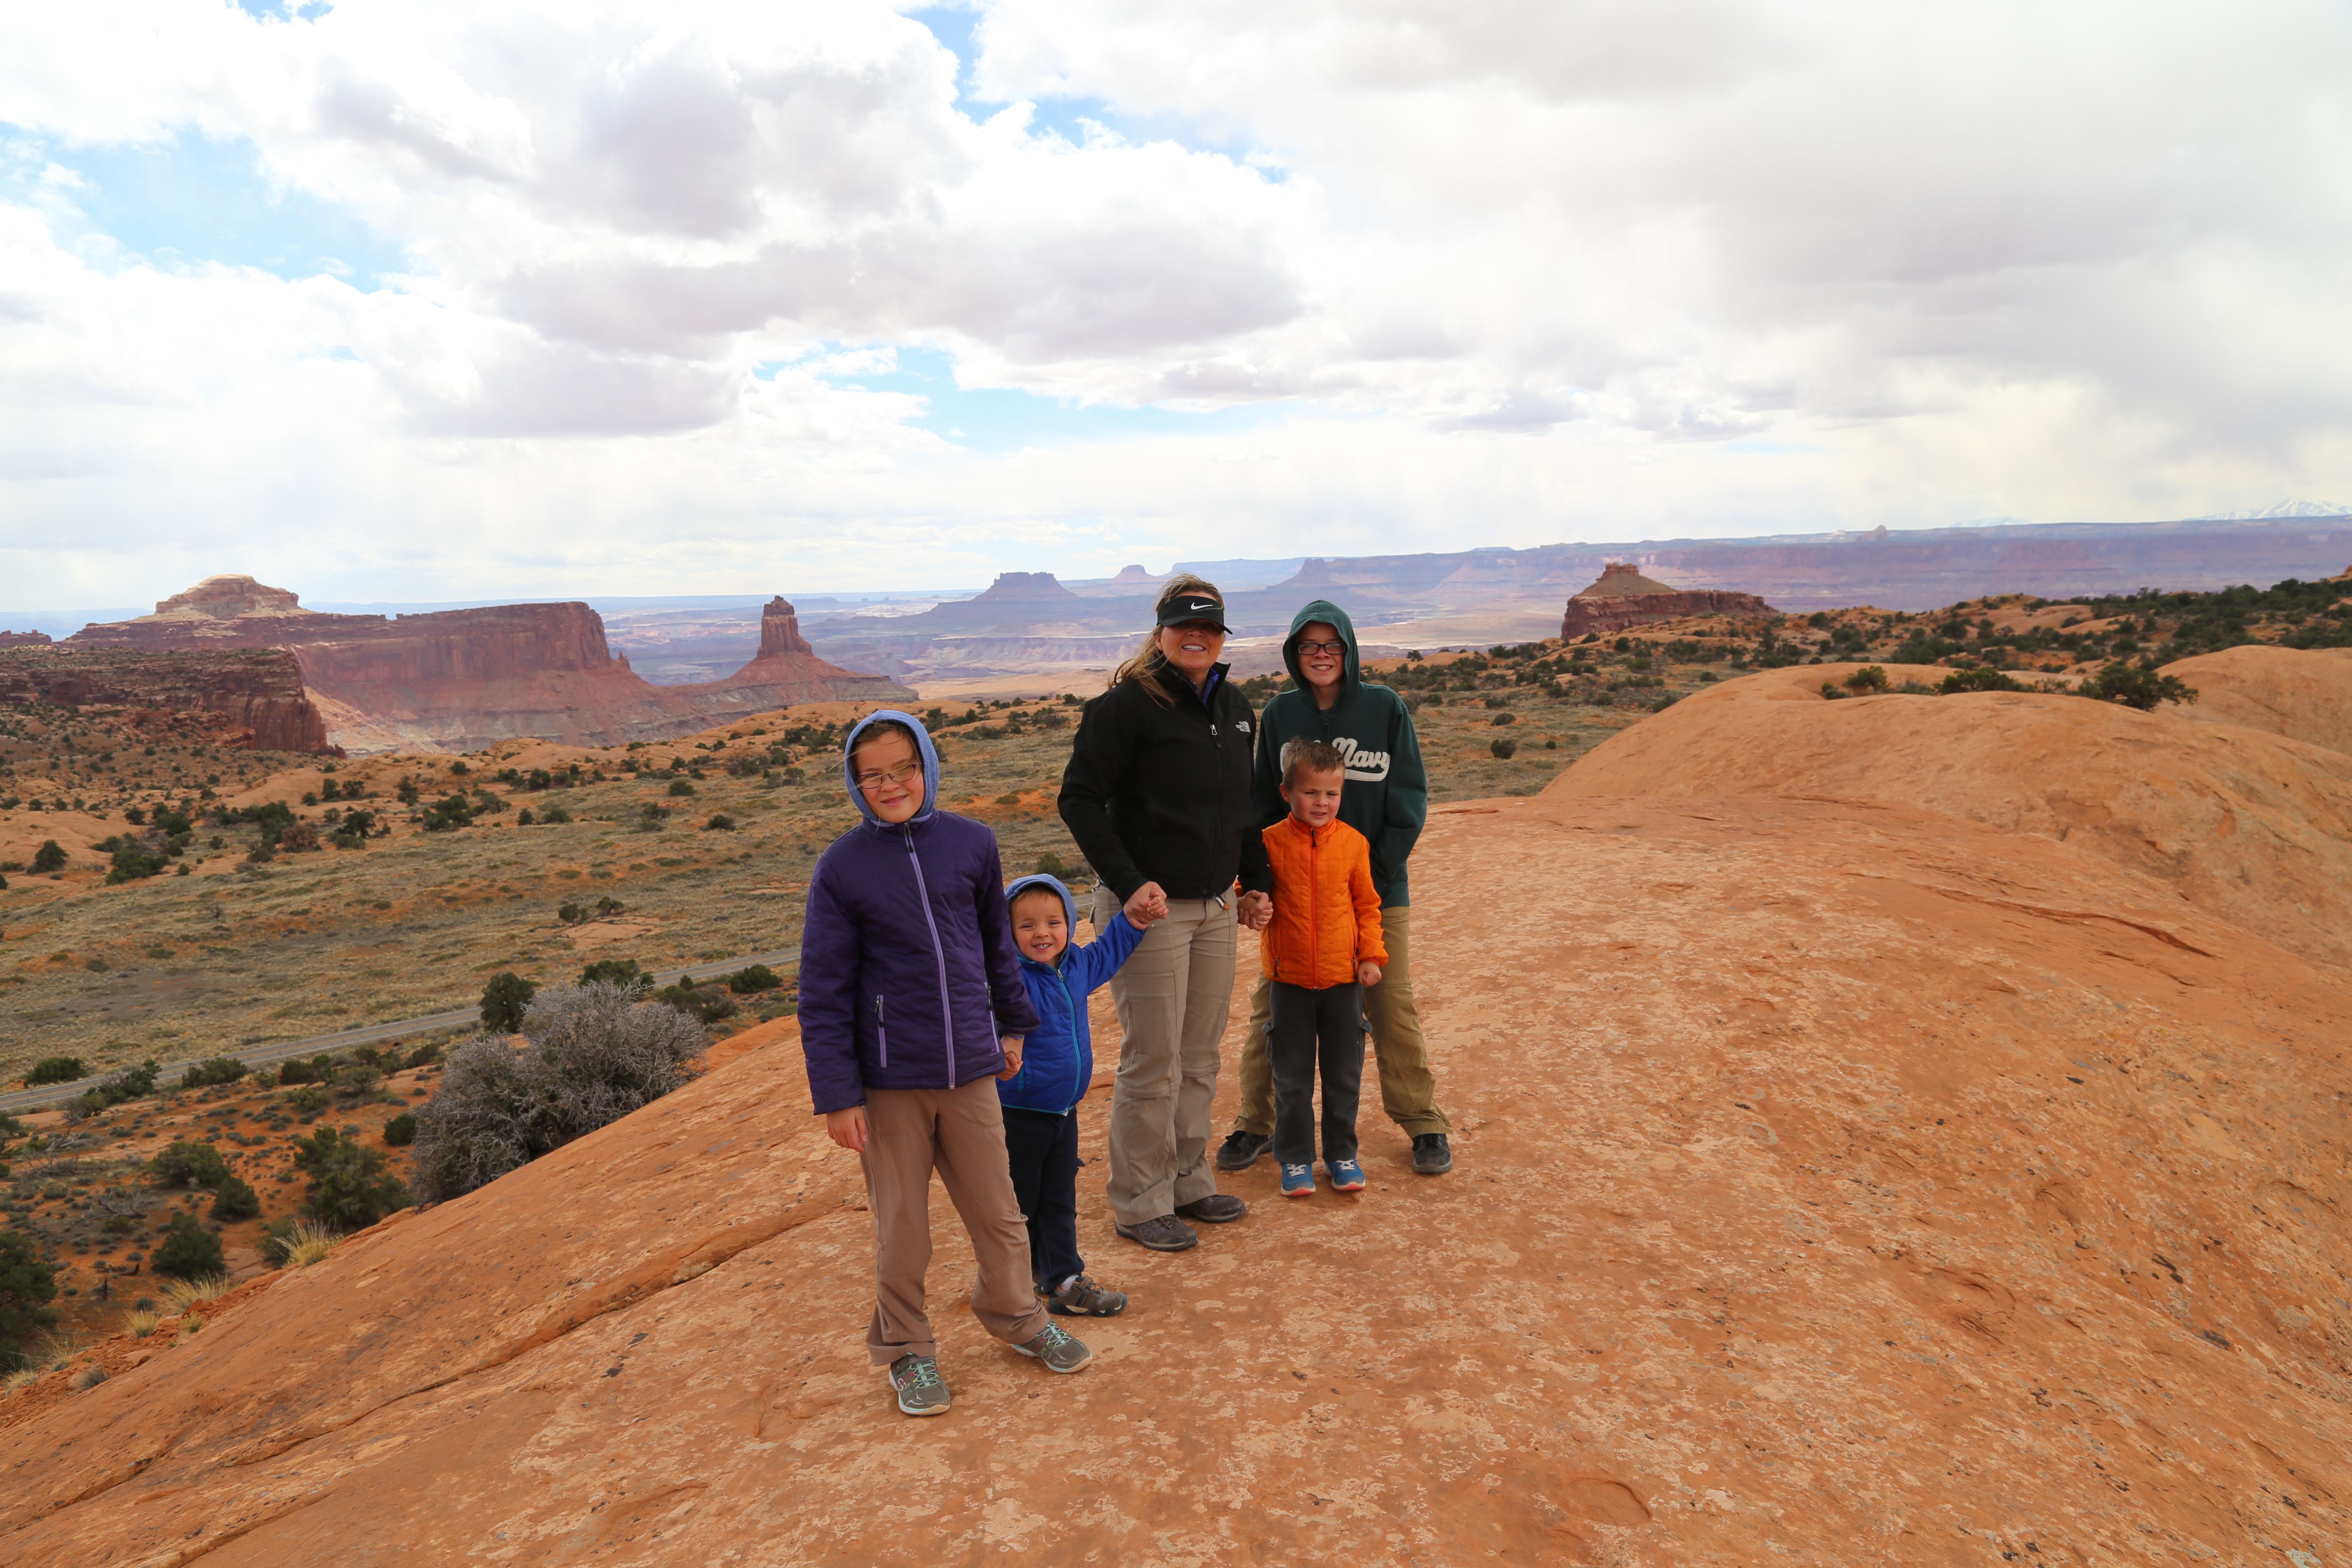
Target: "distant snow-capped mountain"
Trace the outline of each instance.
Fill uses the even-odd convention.
[[[2341,504],[2297,500],[2280,502],[2262,509],[2235,510],[2203,514],[2189,521],[2221,521],[2335,517],[2352,515],[2352,507]]]

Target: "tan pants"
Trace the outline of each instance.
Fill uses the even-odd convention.
[[[938,1345],[925,1310],[925,1277],[932,1251],[929,1208],[931,1173],[935,1169],[970,1237],[979,1268],[971,1296],[973,1312],[990,1334],[1013,1344],[1031,1340],[1048,1324],[1048,1313],[1033,1289],[1026,1224],[1013,1194],[995,1081],[987,1077],[953,1090],[867,1090],[868,1145],[862,1161],[876,1237],[877,1302],[866,1341],[875,1365],[886,1366],[903,1355],[936,1356]]]
[[[1390,958],[1379,984],[1363,988],[1362,1005],[1365,1022],[1372,1034],[1383,1110],[1410,1137],[1429,1133],[1451,1134],[1451,1122],[1435,1102],[1433,1078],[1412,988],[1410,963],[1410,906],[1393,906],[1381,910],[1383,938]],[[1272,1017],[1272,983],[1262,976],[1251,998],[1252,1016],[1239,1062],[1240,1108],[1233,1130],[1267,1137],[1274,1131],[1274,1091],[1266,1039]]]
[[[1235,966],[1235,917],[1231,902],[1171,899],[1170,917],[1152,926],[1109,984],[1123,1034],[1108,1129],[1108,1199],[1117,1221],[1131,1226],[1169,1214],[1217,1191],[1208,1152],[1222,1040],[1229,1018]],[[1121,904],[1098,885],[1093,912],[1096,930],[1104,930]]]

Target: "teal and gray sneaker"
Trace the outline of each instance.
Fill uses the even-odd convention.
[[[950,1404],[950,1391],[940,1373],[935,1358],[908,1354],[890,1363],[887,1374],[896,1393],[899,1410],[910,1416],[929,1416],[947,1413]]]
[[[1311,1197],[1316,1191],[1311,1163],[1284,1163],[1280,1169],[1280,1192],[1285,1197]]]
[[[1049,1371],[1065,1373],[1077,1373],[1092,1360],[1091,1352],[1080,1342],[1057,1325],[1049,1322],[1041,1332],[1027,1342],[1012,1346],[1019,1353],[1040,1361]]]

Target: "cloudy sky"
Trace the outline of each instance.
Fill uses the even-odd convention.
[[[1957,522],[2178,517],[2352,489],[2352,0],[1003,0],[910,10],[847,1],[83,0],[0,14],[0,604],[129,605],[234,570],[331,600],[855,589],[971,584],[1013,567],[1095,576],[1137,563]]]

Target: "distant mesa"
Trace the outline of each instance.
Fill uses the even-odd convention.
[[[1143,589],[1154,587],[1167,579],[1153,575],[1141,564],[1129,564],[1123,567],[1110,581],[1112,584]]]
[[[223,742],[238,747],[299,752],[335,752],[324,714],[308,691],[297,658],[285,650],[229,648],[152,651],[119,648],[78,649],[64,644],[54,647],[21,645],[0,658],[0,704],[100,705],[223,714],[242,733]]]
[[[512,605],[398,616],[330,614],[301,609],[296,594],[226,574],[163,602],[154,616],[87,626],[61,646],[70,649],[112,648],[156,653],[244,647],[288,649],[299,663],[302,686],[327,722],[328,739],[354,754],[425,750],[474,750],[500,740],[533,737],[598,745],[667,739],[705,727],[714,719],[822,700],[911,701],[916,694],[885,677],[857,674],[818,658],[799,632],[793,607],[779,596],[764,609],[760,653],[730,678],[697,685],[657,687],[645,680],[609,648],[601,616],[581,603]]]
[[[1073,600],[1078,597],[1049,573],[1006,572],[999,574],[989,588],[968,603],[1014,600],[1027,602],[1045,600]]]
[[[20,633],[11,631],[0,630],[0,647],[49,646],[53,641],[47,634],[36,630]]]
[[[302,608],[293,592],[264,585],[249,575],[218,574],[205,579],[191,589],[158,603],[153,616],[138,618],[142,622],[161,618],[200,618],[223,620],[258,616],[280,616],[318,615]]]
[[[1565,640],[1621,632],[1634,626],[1681,616],[1713,614],[1740,616],[1778,616],[1780,612],[1754,594],[1719,590],[1682,591],[1643,575],[1633,563],[1606,562],[1600,578],[1568,600],[1559,635]]]

